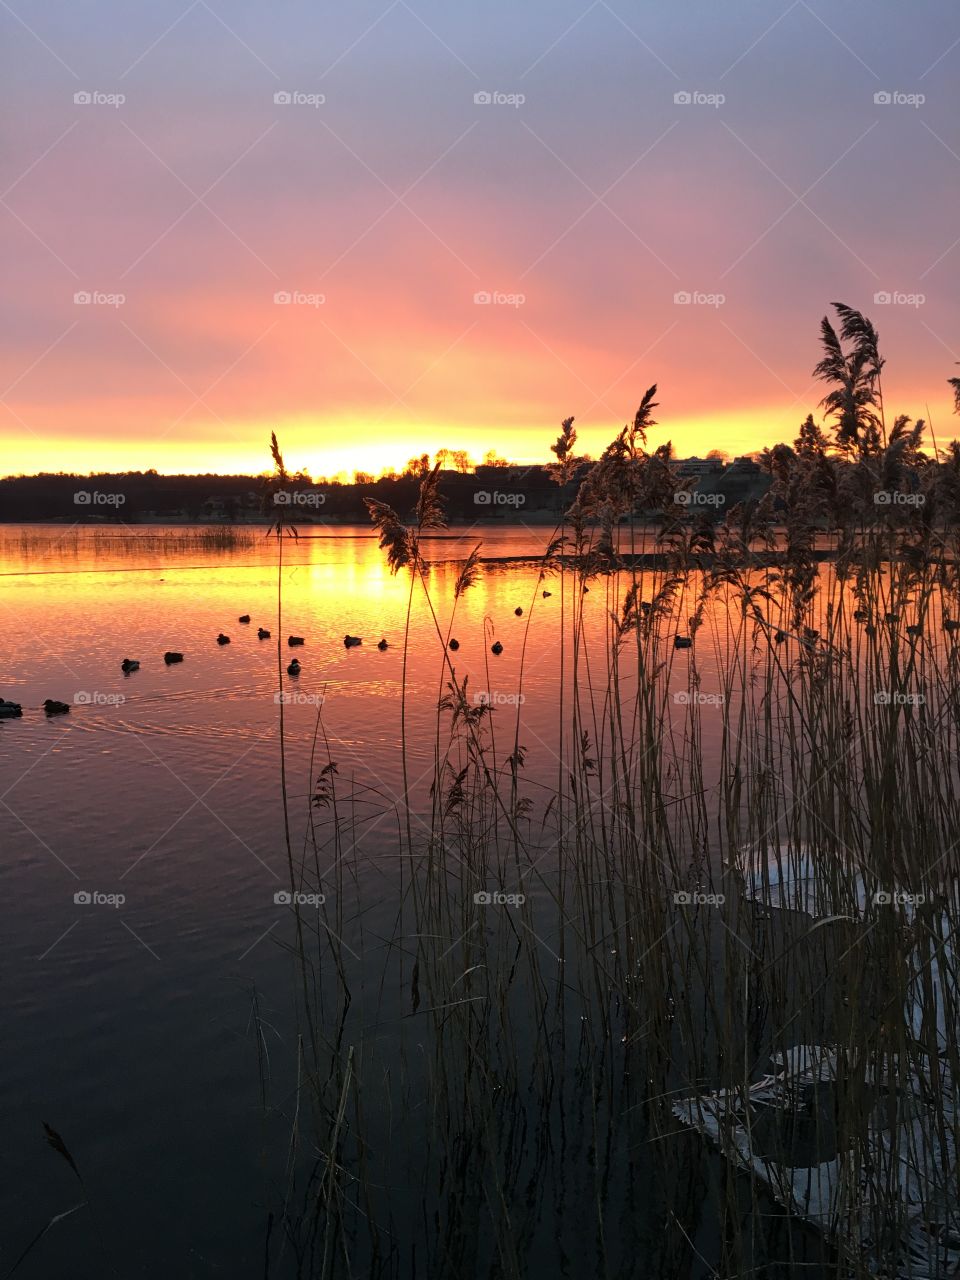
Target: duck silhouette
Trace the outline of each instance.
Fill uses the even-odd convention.
[[[304,645],[305,641],[303,637],[292,635],[288,635],[288,646],[292,647]]]
[[[121,669],[125,675],[140,669],[140,663],[138,660],[134,660],[127,658],[123,658],[121,665]]]
[[[674,645],[675,649],[686,649],[691,648],[693,642],[691,637],[677,635],[675,636]]]
[[[491,647],[491,651],[493,654],[498,656],[502,653],[503,649],[502,643],[496,640]]]
[[[542,590],[542,597],[546,599],[551,597],[552,593],[546,590]]]
[[[50,699],[46,699],[43,704],[47,716],[61,715],[69,712],[70,708],[69,704]]]
[[[174,651],[168,651],[164,653],[164,662],[169,665],[183,662],[184,656],[182,653]]]
[[[523,616],[523,608],[519,606],[515,608],[514,612],[517,617]]]
[[[362,638],[347,634],[344,637],[344,646],[348,648],[358,646],[362,644]]]
[[[249,624],[251,619],[249,614],[246,614],[239,616],[238,621],[244,624]]]
[[[459,641],[452,637],[449,641],[448,646],[451,651],[456,651],[460,648]]]
[[[230,637],[225,635],[224,633],[220,633],[217,638],[217,643],[222,646],[230,643]]]
[[[381,651],[385,651],[389,647],[387,642],[385,638],[381,638],[381,639],[378,643],[377,648]]]
[[[301,671],[301,665],[298,659],[294,658],[288,666],[287,671],[290,676],[298,676]]]
[[[257,633],[258,639],[263,640],[271,637],[270,631],[263,628],[259,626]]]
[[[22,705],[11,701],[0,699],[0,719],[18,718],[22,717]]]

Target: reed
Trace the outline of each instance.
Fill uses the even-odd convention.
[[[307,1034],[301,1038],[293,1150],[271,1266],[305,1276],[620,1276],[955,1275],[960,1264],[958,951],[960,631],[960,448],[925,456],[922,425],[883,414],[877,334],[864,316],[843,307],[822,329],[826,424],[806,420],[796,441],[764,456],[774,484],[758,507],[730,509],[719,522],[689,517],[666,446],[647,451],[656,387],[593,468],[545,549],[533,585],[549,581],[561,607],[563,648],[554,679],[555,738],[531,746],[521,701],[508,712],[477,702],[447,645],[456,603],[485,570],[471,554],[450,597],[437,588],[421,555],[420,534],[442,523],[434,477],[426,476],[415,528],[381,505],[371,512],[394,571],[410,574],[409,610],[423,609],[437,636],[439,694],[432,768],[418,780],[404,754],[401,794],[373,796],[341,780],[319,717],[305,845],[290,856],[291,884],[327,894],[319,914],[299,913],[297,947]],[[369,912],[372,825],[394,830],[387,906],[347,944],[347,922]],[[577,439],[568,419],[554,450],[562,483]],[[603,598],[602,646],[586,618],[585,589]],[[877,492],[924,499],[878,503]]]

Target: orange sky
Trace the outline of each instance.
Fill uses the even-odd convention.
[[[410,456],[446,447],[543,462],[563,417],[575,415],[582,449],[596,454],[631,415],[648,384],[659,383],[660,423],[650,443],[671,439],[679,455],[748,451],[792,437],[823,392],[812,380],[820,318],[836,298],[865,310],[878,325],[886,357],[885,396],[891,411],[932,418],[940,440],[955,434],[948,380],[960,359],[960,243],[956,235],[960,14],[943,0],[884,14],[857,0],[824,24],[805,6],[793,6],[772,25],[765,0],[730,7],[652,3],[640,15],[563,0],[518,7],[495,0],[480,13],[430,0],[385,8],[366,0],[332,13],[292,0],[277,15],[249,5],[221,15],[194,5],[176,25],[110,0],[92,0],[84,19],[62,4],[35,14],[29,29],[0,10],[0,37],[8,54],[0,197],[6,311],[0,321],[0,473],[90,469],[259,472],[269,465],[268,434],[276,428],[289,463],[320,475],[403,466]],[[925,99],[920,105],[878,104],[876,92],[897,86]],[[121,104],[74,102],[77,91],[122,94]],[[274,102],[288,90],[324,97],[322,105]],[[489,89],[525,100],[514,104],[475,102]],[[684,102],[689,90],[724,98],[718,106]]]

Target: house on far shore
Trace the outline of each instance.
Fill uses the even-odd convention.
[[[723,473],[724,469],[724,464],[721,458],[701,458],[697,456],[692,456],[688,458],[672,460],[672,464],[680,476],[703,476]]]

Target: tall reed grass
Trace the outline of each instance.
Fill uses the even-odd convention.
[[[292,1141],[266,1270],[312,1277],[956,1275],[960,1244],[956,1083],[960,1078],[955,931],[958,923],[960,620],[960,450],[926,458],[917,426],[883,416],[876,334],[862,315],[842,307],[840,333],[823,321],[827,427],[806,421],[795,444],[766,454],[773,486],[759,507],[730,509],[720,523],[689,518],[668,446],[648,452],[655,388],[591,472],[547,545],[527,608],[520,690],[544,584],[561,611],[563,644],[554,679],[555,738],[531,748],[522,712],[477,704],[448,644],[458,603],[484,570],[471,555],[448,598],[433,589],[419,540],[443,520],[436,473],[425,477],[414,523],[378,505],[371,512],[393,570],[410,575],[409,611],[422,610],[437,632],[438,692],[432,767],[422,780],[404,763],[402,792],[379,806],[341,777],[320,716],[309,766],[312,792],[304,842],[289,841],[290,886],[327,895],[320,913],[298,908],[295,956],[302,999],[297,1098],[284,1101]],[[371,926],[369,856],[374,823],[389,830],[394,863]],[[560,483],[576,463],[570,419],[553,448]],[[602,604],[604,644],[598,649],[586,615]],[[924,503],[875,502],[877,491],[924,495]],[[785,1174],[808,1171],[805,1197]]]

